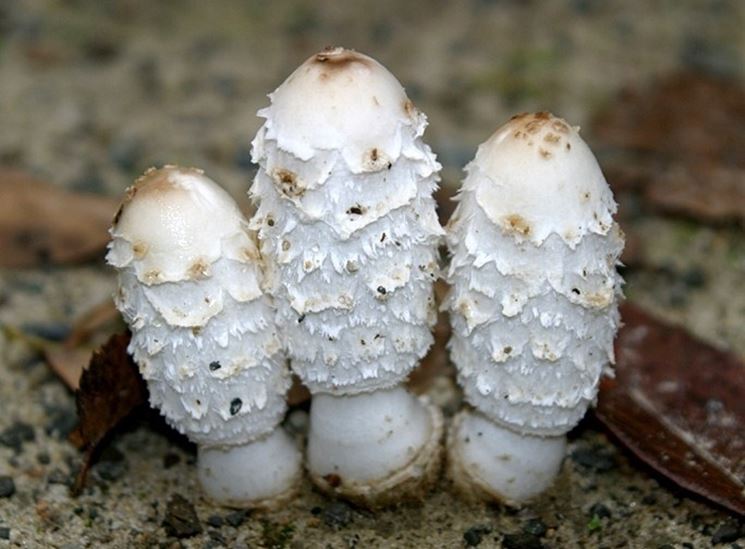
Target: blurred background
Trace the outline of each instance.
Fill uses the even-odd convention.
[[[620,204],[619,218],[628,237],[624,271],[628,299],[720,347],[745,355],[745,29],[745,1],[579,0],[346,1],[0,0],[0,256],[0,323],[46,341],[62,341],[70,335],[73,319],[110,298],[115,280],[101,259],[106,227],[125,188],[148,167],[169,163],[201,167],[248,209],[247,191],[255,172],[249,145],[261,122],[255,115],[270,93],[307,57],[328,45],[342,45],[374,56],[397,76],[430,123],[425,138],[443,163],[443,188],[439,197],[442,221],[447,218],[465,166],[481,142],[514,113],[547,109],[575,124],[596,154]],[[93,488],[74,504],[65,491],[79,455],[64,439],[75,423],[74,398],[30,347],[4,335],[0,337],[0,475],[14,476],[17,496],[11,504],[0,495],[0,538],[35,546],[151,546],[164,536],[160,526],[166,495],[178,489],[194,490],[190,449],[172,448],[162,433],[135,432],[118,441],[115,454],[94,468]],[[709,543],[724,519],[718,510],[684,501],[617,456],[617,450],[591,426],[578,434],[571,448],[581,451],[554,494],[527,513],[500,513],[484,508],[453,508],[448,493],[436,493],[425,508],[374,518],[329,503],[311,492],[284,517],[239,530],[203,537],[194,547],[249,544],[301,547],[325,540],[332,546],[424,546],[480,539],[495,530],[518,531],[537,517],[547,525],[556,546],[621,546],[632,533],[640,547],[679,547],[681,543]],[[61,238],[30,260],[14,262],[13,255],[35,245],[32,220],[55,232],[59,218],[79,219],[99,245],[90,253],[50,262],[68,246]],[[43,185],[101,198],[94,223],[87,218],[95,208],[70,209]],[[311,529],[308,535],[281,537],[287,522]],[[25,201],[17,201],[18,181],[35,181]],[[352,520],[362,533],[338,532]],[[202,501],[196,505],[203,518],[214,512]],[[1,436],[15,427],[16,440]],[[319,532],[305,522],[319,520]]]

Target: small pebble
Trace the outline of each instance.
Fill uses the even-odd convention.
[[[463,538],[466,546],[473,547],[477,546],[483,541],[483,537],[491,532],[491,528],[487,526],[483,525],[479,525],[468,528],[464,533]]]
[[[128,472],[128,464],[123,453],[114,446],[107,446],[100,455],[99,461],[93,468],[98,477],[106,481],[113,482],[123,477]]]
[[[730,543],[739,540],[741,533],[738,523],[731,520],[720,525],[714,532],[711,538],[712,544]]]
[[[217,544],[225,546],[227,542],[226,538],[217,530],[210,530],[208,533],[210,540]]]
[[[588,515],[592,517],[596,516],[599,518],[609,518],[613,515],[610,510],[607,506],[599,502],[594,504],[590,507],[588,511]]]
[[[49,454],[46,452],[39,452],[37,455],[37,461],[42,465],[47,465],[51,462],[51,458]]]
[[[547,531],[547,527],[543,521],[539,518],[535,518],[529,520],[524,524],[522,529],[524,533],[529,534],[536,536],[540,538],[544,536]]]
[[[214,514],[209,516],[206,521],[208,525],[214,528],[219,528],[223,526],[224,522],[222,517],[218,515]]]
[[[24,442],[29,442],[35,440],[35,433],[32,427],[28,424],[20,421],[17,421],[0,433],[0,445],[12,448],[19,453]]]
[[[682,278],[684,284],[690,288],[703,288],[706,284],[706,273],[701,269],[697,267],[693,267],[683,273]]]
[[[600,445],[595,445],[577,448],[571,455],[571,460],[582,468],[591,470],[600,473],[612,470],[616,467],[615,460],[611,450]]]
[[[10,538],[10,528],[6,527],[0,527],[0,539],[5,540],[9,540]]]
[[[322,514],[323,522],[328,526],[334,528],[341,528],[347,525],[352,520],[352,510],[347,504],[339,501],[335,501],[328,504],[324,509]]]
[[[505,534],[502,541],[502,545],[504,549],[543,549],[544,547],[539,538],[531,534],[520,532],[522,533]]]
[[[229,525],[236,528],[243,524],[246,518],[247,514],[245,510],[238,510],[225,515],[225,521]]]
[[[187,538],[202,533],[202,527],[193,505],[182,496],[177,494],[170,499],[167,505],[166,512],[163,525],[168,535],[179,538]]]
[[[169,452],[164,455],[163,460],[163,466],[165,469],[169,469],[174,466],[181,462],[181,458],[177,453]]]
[[[12,477],[8,476],[0,476],[0,498],[6,498],[10,497],[15,493],[16,489],[14,481]]]
[[[56,468],[50,472],[47,478],[49,484],[53,484],[70,485],[71,481],[70,475],[58,468]]]
[[[52,407],[47,410],[47,415],[49,419],[45,427],[45,431],[48,435],[53,436],[61,440],[66,440],[68,436],[75,428],[78,422],[76,412],[72,407]]]

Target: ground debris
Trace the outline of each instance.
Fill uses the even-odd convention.
[[[108,228],[117,206],[116,199],[88,193],[75,193],[38,179],[24,172],[0,168],[0,249],[4,250],[0,258],[0,267],[25,268],[51,264],[65,264],[81,262],[100,255],[109,241]]]
[[[76,396],[79,424],[70,437],[74,444],[86,452],[73,489],[74,494],[80,494],[95,453],[101,443],[116,426],[136,408],[147,402],[147,390],[136,366],[127,352],[130,337],[127,333],[114,335],[97,351],[93,355],[89,365],[82,374]]]
[[[645,89],[625,90],[611,107],[598,115],[592,125],[592,131],[608,180],[618,196],[628,192],[638,193],[644,205],[654,210],[682,215],[706,222],[745,222],[745,141],[741,138],[745,131],[745,89],[740,82],[697,72],[681,72],[662,78]],[[620,214],[622,219],[625,215],[622,207]]]
[[[168,535],[179,538],[188,538],[202,533],[202,526],[192,503],[179,494],[175,494],[168,502],[165,516],[163,521],[163,525]]]
[[[662,323],[633,305],[625,304],[621,309],[624,324],[616,341],[616,379],[605,379],[601,385],[596,415],[616,437],[646,463],[679,485],[744,516],[745,514],[745,435],[742,430],[745,419],[745,364],[733,354],[718,350],[695,338],[683,329]]]

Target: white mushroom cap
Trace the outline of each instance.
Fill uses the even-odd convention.
[[[112,241],[107,259],[114,267],[121,268],[133,263],[138,279],[146,285],[202,278],[208,275],[211,264],[221,257],[241,261],[259,257],[255,245],[247,235],[247,224],[235,202],[227,192],[197,169],[166,166],[160,169],[150,169],[128,189],[127,196],[115,218],[111,231]],[[219,218],[221,223],[214,223],[214,218]]]
[[[517,115],[501,127],[485,142],[480,146],[474,160],[467,168],[469,175],[466,185],[475,189],[477,201],[491,221],[517,237],[527,239],[539,246],[552,232],[558,234],[572,248],[587,233],[606,234],[611,228],[616,207],[612,194],[592,152],[579,135],[579,129],[546,112]]]
[[[425,118],[408,99],[399,81],[384,67],[372,58],[352,50],[337,47],[327,49],[310,57],[270,95],[271,105],[257,113],[268,121],[266,139],[275,139],[279,148],[307,161],[319,150],[339,150],[352,172],[357,173],[379,169],[399,156],[402,144],[400,133],[396,129],[403,125],[416,127],[417,136],[424,132]]]

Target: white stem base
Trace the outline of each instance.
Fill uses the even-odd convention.
[[[448,438],[448,471],[456,486],[464,495],[473,499],[497,500],[510,505],[519,505],[535,497],[547,489],[559,473],[566,450],[566,439],[564,435],[546,437],[522,434],[496,424],[481,414],[466,410],[458,414],[454,420]]]
[[[373,507],[420,495],[428,489],[436,477],[440,462],[443,425],[441,412],[422,398],[409,394],[402,385],[394,388],[350,396],[314,395],[311,405],[307,463],[312,480],[323,490]]]
[[[216,447],[199,447],[197,468],[199,481],[205,494],[216,503],[224,506],[243,508],[273,508],[292,497],[296,491],[302,475],[302,456],[295,441],[279,426],[267,436],[240,446]]]

